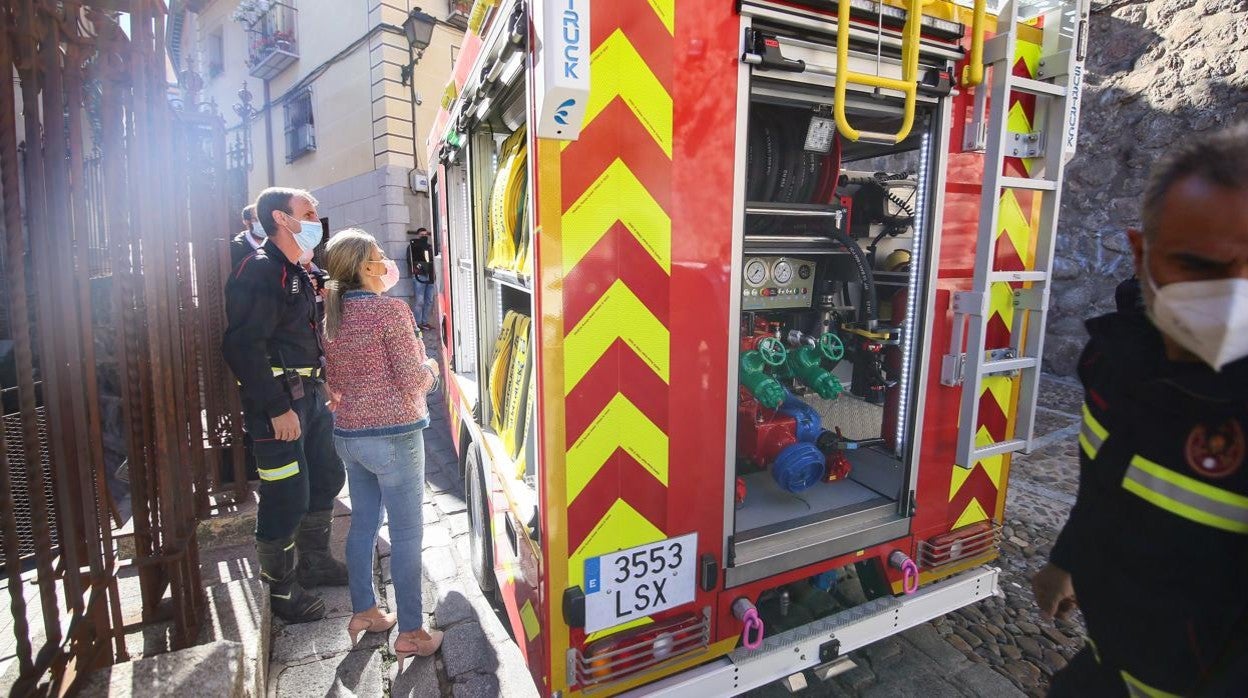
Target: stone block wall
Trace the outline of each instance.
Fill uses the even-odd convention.
[[[1243,0],[1094,0],[1088,51],[1088,73],[1083,100],[1078,154],[1068,166],[1059,231],[1052,310],[1046,333],[1045,369],[1071,375],[1086,338],[1083,320],[1113,309],[1115,286],[1134,272],[1125,230],[1138,224],[1140,204],[1150,167],[1172,145],[1200,133],[1248,120],[1248,4]]]
[[[313,194],[319,200],[318,213],[329,218],[331,234],[348,227],[359,227],[374,236],[387,256],[399,262],[402,280],[389,294],[410,299],[414,295],[406,262],[408,233],[423,225],[429,227],[428,198],[425,194],[413,195],[408,188],[408,168],[397,165],[385,165],[373,171],[314,190]]]

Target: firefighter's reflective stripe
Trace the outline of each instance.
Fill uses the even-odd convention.
[[[310,368],[301,368],[289,369],[302,377],[313,378],[318,369],[308,367]],[[272,367],[272,375],[276,377],[282,376],[284,374],[284,370],[279,367]],[[238,386],[242,386],[242,382],[238,382]]]
[[[1131,675],[1125,671],[1120,672],[1129,694],[1133,698],[1182,698],[1178,695],[1151,687]]]
[[[1094,459],[1108,436],[1108,432],[1092,414],[1085,402],[1082,408],[1083,420],[1079,438],[1080,447],[1090,459]]]
[[[1098,647],[1091,637],[1085,635],[1084,638],[1087,645],[1091,649],[1094,658],[1098,664],[1101,663],[1101,659]]]
[[[1171,513],[1198,523],[1234,533],[1248,534],[1248,497],[1215,487],[1209,484],[1181,474],[1139,456],[1134,456],[1122,482],[1122,487],[1152,504]]]
[[[261,479],[265,481],[279,481],[299,474],[299,465],[298,461],[294,461],[278,468],[268,469],[258,469],[258,473]]]
[[[312,377],[317,370],[316,368],[296,368],[290,370],[295,372],[304,377]],[[272,367],[272,374],[275,376],[279,376],[283,375],[284,371],[281,367]]]

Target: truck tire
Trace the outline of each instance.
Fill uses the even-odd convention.
[[[479,448],[474,442],[467,449],[465,473],[465,491],[469,528],[470,552],[470,566],[482,592],[489,598],[497,586],[494,575],[491,521],[488,512],[486,497],[484,470]]]

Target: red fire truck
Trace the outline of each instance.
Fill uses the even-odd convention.
[[[449,410],[466,484],[474,571],[482,588],[500,599],[537,686],[545,694],[731,695],[780,679],[825,678],[852,666],[845,653],[1000,591],[994,567],[1011,457],[1031,444],[1063,167],[1075,150],[1089,0],[954,0],[478,0],[429,141],[436,238],[443,271],[439,304]]]

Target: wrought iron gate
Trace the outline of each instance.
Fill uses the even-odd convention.
[[[86,671],[127,658],[117,576],[124,567],[138,570],[145,621],[172,620],[175,648],[195,642],[206,604],[200,581],[196,527],[220,485],[222,462],[234,471],[234,495],[246,494],[237,390],[217,350],[223,328],[222,290],[229,263],[225,139],[220,116],[170,104],[165,70],[164,3],[159,0],[91,4],[69,0],[9,0],[0,5],[0,70],[19,79],[0,81],[0,189],[4,198],[0,225],[0,339],[12,342],[12,372],[0,368],[0,396],[6,396],[0,452],[0,531],[20,675],[12,693],[61,693]],[[127,462],[136,554],[129,561],[118,557],[109,469],[122,456]],[[29,612],[23,593],[23,557],[28,557],[39,592]]]

